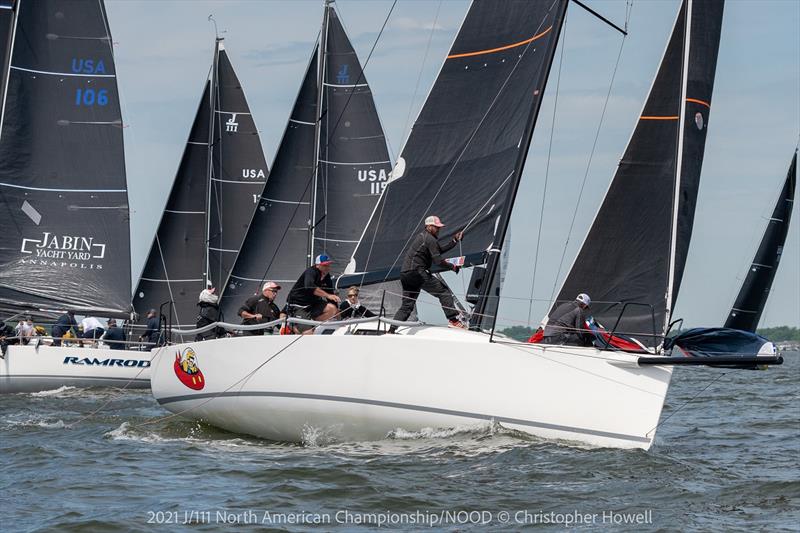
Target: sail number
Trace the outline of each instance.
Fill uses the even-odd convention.
[[[109,103],[108,90],[106,89],[101,89],[97,90],[90,88],[77,88],[75,95],[75,106],[93,106],[97,105],[101,106],[105,106]]]

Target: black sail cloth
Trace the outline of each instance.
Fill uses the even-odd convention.
[[[592,313],[596,320],[609,329],[618,323],[617,332],[635,335],[646,344],[657,345],[665,330],[680,285],[690,239],[710,109],[724,3],[720,0],[697,2],[689,0],[682,5],[670,39],[641,115],[604,200],[572,267],[564,282],[553,306],[572,300],[580,293],[588,293],[593,300]],[[687,24],[687,6],[692,10]],[[689,67],[684,81],[684,67],[687,63]]]
[[[136,310],[141,316],[150,308],[158,308],[165,302],[173,301],[172,324],[190,328],[195,322],[198,294],[209,284],[220,289],[230,271],[264,186],[268,172],[257,131],[242,89],[222,44],[219,40],[211,76],[206,85],[166,207],[133,299]]]
[[[421,229],[425,216],[436,213],[447,225],[441,236],[443,240],[466,227],[465,240],[448,255],[466,255],[466,265],[484,263],[487,249],[500,248],[529,144],[528,134],[536,118],[566,9],[566,2],[560,0],[537,2],[506,0],[502,2],[479,0],[473,3],[410,134],[393,174],[356,249],[347,275],[340,279],[339,286],[374,283],[398,278],[403,257],[410,241]]]
[[[104,316],[126,316],[130,308],[130,262],[129,217],[121,118],[111,38],[103,1],[44,0],[16,3],[17,15],[0,132],[0,225],[4,239],[0,251],[0,315],[68,309]]]
[[[370,89],[356,54],[334,9],[330,6],[325,9],[324,31],[321,39],[324,49],[322,70],[319,61],[319,43],[312,56],[276,157],[270,177],[223,295],[222,307],[228,317],[244,300],[260,291],[259,285],[268,279],[288,287],[318,254],[327,254],[333,262],[333,273],[344,270],[367,221],[388,179],[391,166],[385,139]],[[288,291],[283,290],[277,301],[284,302]],[[318,82],[320,70],[322,74],[321,90]]]
[[[794,153],[788,173],[778,200],[770,218],[758,249],[738,295],[723,327],[755,332],[765,306],[781,258],[791,219],[797,178],[797,152]]]

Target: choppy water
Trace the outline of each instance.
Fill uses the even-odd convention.
[[[4,531],[217,530],[234,521],[295,531],[315,530],[442,529],[462,531],[519,530],[525,522],[549,529],[709,530],[798,530],[800,522],[800,354],[790,353],[784,366],[761,372],[677,368],[654,446],[649,452],[585,448],[542,441],[489,425],[412,434],[400,431],[381,442],[331,444],[311,429],[305,446],[280,444],[239,436],[180,419],[157,420],[167,415],[146,392],[62,388],[56,391],[0,397],[0,528]],[[640,521],[639,525],[619,525],[625,521]],[[99,414],[84,418],[101,406]],[[706,386],[705,392],[687,405]],[[322,520],[318,527],[307,523]]]

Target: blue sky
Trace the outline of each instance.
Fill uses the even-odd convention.
[[[214,32],[206,16],[214,14],[258,125],[267,160],[272,162],[321,22],[322,0],[226,1],[106,0],[115,48],[124,119],[128,175],[132,213],[133,277],[141,270],[177,168],[212,57]],[[622,37],[574,5],[569,7],[560,84],[556,92],[557,58],[532,144],[511,225],[510,261],[498,321],[506,325],[527,323],[529,304],[515,298],[529,298],[536,261],[532,322],[537,323],[547,310],[546,302],[572,262],[623,152],[657,67],[679,5],[677,0],[635,1],[615,82],[572,232],[568,232]],[[779,191],[800,134],[800,1],[794,0],[729,0],[726,4],[716,81],[692,245],[675,313],[692,325],[721,325],[738,290]],[[465,0],[400,0],[365,70],[394,156],[399,150],[469,5]],[[796,202],[793,224],[762,325],[800,325],[800,216]],[[363,64],[392,2],[380,0],[338,0],[336,6]],[[625,20],[625,2],[616,0],[587,1],[595,9],[621,25]],[[541,198],[552,132],[552,148],[538,262],[535,257]],[[432,302],[423,299],[419,307],[424,318],[442,319]],[[454,291],[460,293],[467,277],[450,279]]]

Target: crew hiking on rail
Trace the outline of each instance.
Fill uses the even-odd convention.
[[[338,311],[338,304],[342,301],[334,292],[333,284],[330,274],[332,262],[329,256],[323,254],[316,257],[313,265],[305,270],[291,289],[287,299],[287,308],[298,317],[318,321],[326,321],[334,317]],[[313,326],[300,326],[294,329],[305,334],[313,333]]]

